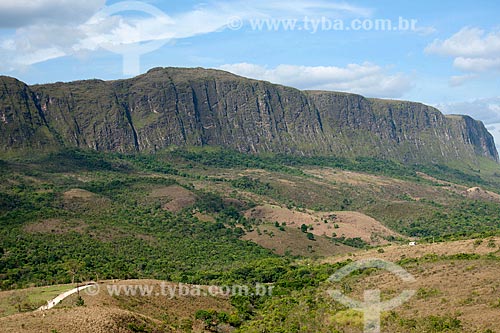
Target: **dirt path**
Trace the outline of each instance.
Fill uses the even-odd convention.
[[[59,295],[53,299],[48,301],[47,304],[42,306],[35,311],[41,311],[48,310],[52,308],[58,304],[63,300],[69,296],[80,291],[88,288],[94,286],[94,284],[89,284],[87,285],[81,286],[70,290],[63,293]]]

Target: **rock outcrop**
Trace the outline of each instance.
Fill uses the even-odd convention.
[[[317,91],[303,91],[266,82],[247,79],[223,71],[199,69],[155,68],[147,73],[131,79],[114,81],[93,80],[30,86],[12,78],[0,77],[0,151],[62,147],[90,148],[101,151],[133,152],[138,151],[153,151],[170,146],[191,146],[214,145],[251,153],[269,152],[306,155],[373,156],[409,162],[436,162],[454,160],[475,160],[479,156],[499,161],[493,139],[482,123],[467,116],[445,116],[432,107],[413,102],[372,99],[353,94]]]

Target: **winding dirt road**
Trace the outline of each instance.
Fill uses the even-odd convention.
[[[35,311],[41,311],[48,310],[52,308],[58,304],[63,300],[69,296],[82,290],[86,289],[95,285],[96,284],[87,284],[89,285],[84,285],[70,290],[63,293],[59,295],[53,299],[48,301],[47,304],[42,306]]]

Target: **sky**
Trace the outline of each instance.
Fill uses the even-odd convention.
[[[141,1],[91,0],[0,0],[0,75],[12,76],[30,84],[98,78],[107,80],[131,77],[155,67],[198,67],[222,69],[244,76],[305,89],[320,89],[358,93],[364,96],[418,101],[437,107],[445,113],[467,114],[484,122],[500,149],[500,2],[492,0],[455,1],[400,1],[272,0]]]

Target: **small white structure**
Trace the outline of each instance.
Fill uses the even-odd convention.
[[[409,241],[409,246],[415,246],[418,244],[414,241],[410,242]]]

